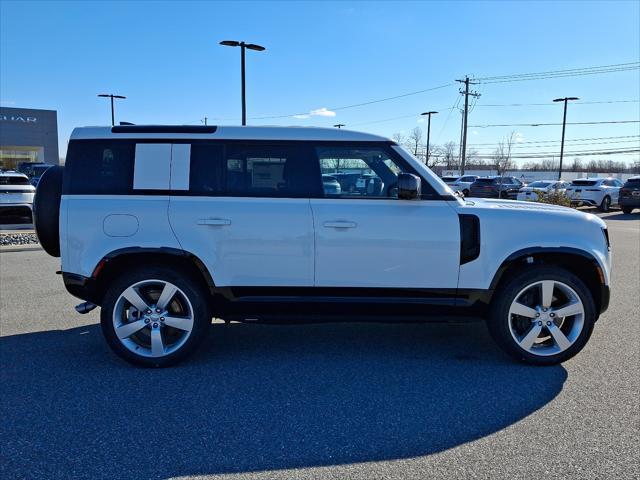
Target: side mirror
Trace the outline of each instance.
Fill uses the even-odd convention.
[[[400,173],[398,176],[397,187],[398,185],[398,198],[404,200],[413,200],[419,198],[421,194],[421,179],[415,175],[406,173]]]

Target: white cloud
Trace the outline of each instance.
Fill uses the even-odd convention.
[[[515,142],[518,143],[522,143],[524,140],[524,136],[521,132],[517,132],[514,137]]]
[[[424,121],[424,118],[420,118],[416,121],[419,123],[424,123],[425,119]]]
[[[476,130],[473,130],[472,133],[473,135],[477,135],[480,133]]]
[[[297,115],[293,115],[293,118],[300,119],[305,119],[309,118],[309,115],[303,114],[299,114]]]
[[[323,108],[316,109],[309,112],[309,115],[312,116],[334,117],[335,117],[336,113],[324,107],[321,107]]]

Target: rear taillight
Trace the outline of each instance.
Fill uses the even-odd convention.
[[[631,193],[631,190],[625,188],[621,188],[619,193],[620,193],[621,196],[625,196]]]

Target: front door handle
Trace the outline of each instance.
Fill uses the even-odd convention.
[[[354,222],[346,221],[328,221],[323,223],[324,227],[331,228],[354,228],[358,225]]]
[[[231,224],[231,220],[227,219],[213,218],[207,218],[205,219],[199,219],[197,222],[198,225],[220,226],[224,226],[229,225]]]

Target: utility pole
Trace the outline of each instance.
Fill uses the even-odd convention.
[[[460,174],[464,175],[465,171],[466,153],[467,136],[468,116],[468,100],[470,95],[477,98],[481,95],[477,92],[469,92],[469,85],[474,85],[478,83],[470,80],[466,75],[464,80],[456,80],[456,81],[465,85],[464,89],[459,92],[465,96],[463,136],[462,153],[461,165]]]
[[[344,124],[339,123],[339,124],[332,125],[335,127],[339,129],[342,127],[347,126]]]
[[[126,99],[126,97],[125,96],[110,94],[98,94],[97,96],[99,97],[110,98],[111,110],[111,122],[113,127],[115,125],[114,104],[114,98],[119,99]]]
[[[563,98],[559,98],[552,100],[555,102],[564,102],[564,106],[563,125],[562,130],[561,145],[559,165],[558,180],[561,180],[562,172],[563,155],[565,134],[566,121],[567,111],[567,105],[568,101],[580,100],[578,97],[565,97]]]
[[[208,117],[205,116],[201,121],[203,121],[204,125],[207,126]]]

